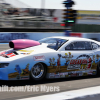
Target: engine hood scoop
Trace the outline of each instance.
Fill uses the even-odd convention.
[[[41,44],[37,41],[25,39],[16,39],[18,40],[13,40],[9,42],[9,47],[15,49],[15,50],[22,49],[35,46],[39,45]]]

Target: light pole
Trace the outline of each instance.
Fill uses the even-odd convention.
[[[41,9],[44,9],[45,7],[45,0],[41,0]]]
[[[45,10],[44,12],[45,8],[45,0],[41,0],[41,8],[42,16],[44,16]]]

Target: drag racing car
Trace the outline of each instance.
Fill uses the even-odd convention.
[[[62,78],[75,77],[91,75],[98,75],[100,72],[100,43],[96,41],[89,39],[74,37],[64,37],[58,36],[60,37],[51,37],[45,38],[39,41],[30,40],[24,39],[13,40],[9,42],[9,47],[12,49],[1,51],[0,54],[0,80],[21,80],[32,79],[36,81],[42,80],[42,79],[46,78],[50,79],[57,78]]]

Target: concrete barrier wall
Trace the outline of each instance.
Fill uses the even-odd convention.
[[[5,43],[5,42],[9,42],[10,40],[21,39],[30,39],[38,41],[39,40],[47,37],[56,36],[65,36],[65,33],[45,33],[47,32],[41,33],[35,33],[37,32],[33,33],[21,33],[23,32],[19,33],[20,32],[16,33],[7,33],[9,32],[3,33],[1,31],[0,36],[0,42]]]
[[[22,39],[30,39],[38,41],[39,40],[47,37],[58,36],[74,36],[86,38],[90,38],[100,41],[100,33],[72,33],[68,34],[63,32],[62,33],[58,33],[52,32],[53,33],[45,32],[40,32],[36,33],[38,32],[26,33],[22,32],[24,33],[20,32],[19,34],[19,32],[17,33],[13,32],[15,33],[8,32],[10,33],[6,32],[6,33],[1,32],[0,35],[0,42],[3,43],[11,41],[9,40]]]

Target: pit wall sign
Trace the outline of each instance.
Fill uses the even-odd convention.
[[[49,37],[56,36],[65,36],[78,37],[87,38],[94,39],[98,41],[100,41],[100,33],[88,33],[90,34],[86,33],[71,33],[69,34],[62,32],[63,33],[59,32],[52,32],[54,33],[47,32],[41,33],[43,32],[36,32],[38,33],[34,32],[36,33],[32,32],[27,32],[29,33],[25,32],[24,33],[20,32],[16,32],[18,33],[14,32],[8,32],[10,33],[5,32],[1,32],[0,35],[0,42],[3,43],[7,43],[12,40],[19,39],[30,39],[38,41],[38,40]]]

